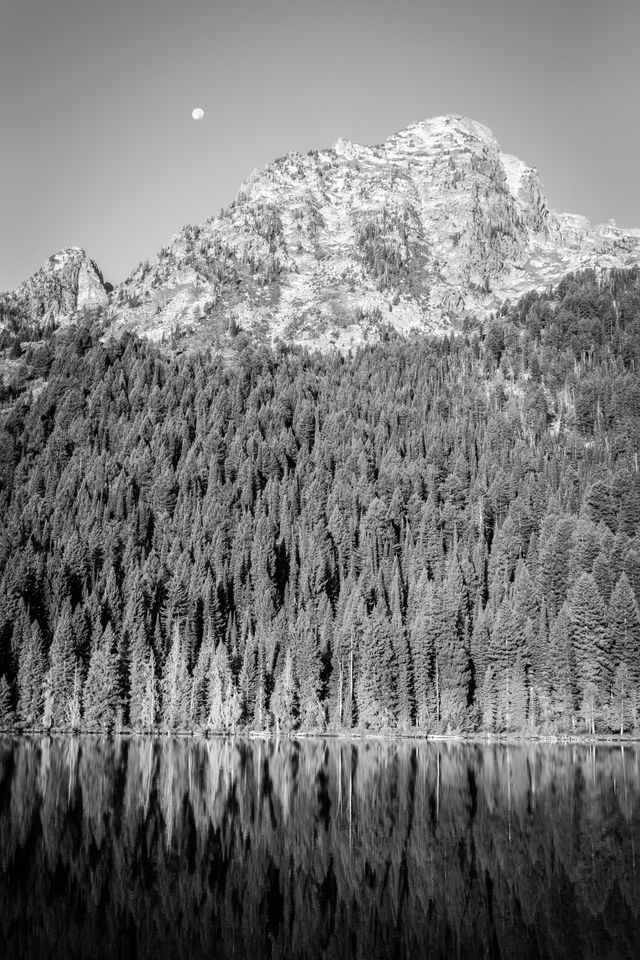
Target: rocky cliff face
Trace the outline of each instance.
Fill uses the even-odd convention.
[[[172,346],[222,345],[242,328],[258,339],[299,343],[322,349],[334,346],[344,349],[378,337],[387,323],[399,331],[437,333],[461,327],[467,315],[480,318],[531,289],[553,284],[568,272],[590,267],[603,269],[640,263],[640,231],[623,231],[611,225],[592,228],[583,217],[550,212],[538,172],[512,155],[502,153],[492,133],[479,123],[456,115],[415,123],[377,146],[364,146],[341,139],[330,148],[303,155],[291,153],[249,176],[234,201],[217,217],[180,231],[152,264],[141,265],[111,295],[108,313],[114,332],[125,328]],[[82,250],[68,249],[58,254],[12,295],[14,306],[36,326],[62,322],[83,306],[104,305],[107,295],[98,269]]]
[[[126,326],[154,339],[201,342],[245,327],[255,336],[325,348],[335,345],[343,349],[377,336],[385,323],[401,331],[441,332],[460,325],[467,314],[481,317],[530,289],[543,287],[578,269],[620,267],[640,262],[640,237],[611,226],[591,227],[584,218],[550,212],[537,170],[502,152],[492,133],[479,123],[451,115],[414,124],[375,147],[339,140],[330,148],[305,155],[289,154],[247,178],[233,204],[201,226],[184,228],[160,253],[155,264],[140,267],[116,292],[117,327]]]
[[[49,258],[41,269],[11,293],[0,295],[0,313],[4,323],[19,324],[23,331],[34,335],[68,321],[80,310],[106,306],[108,295],[101,273],[96,265],[81,248],[65,248]]]

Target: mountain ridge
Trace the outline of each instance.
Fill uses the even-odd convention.
[[[107,318],[112,331],[130,330],[157,342],[185,347],[226,343],[241,328],[259,341],[296,343],[322,349],[346,349],[380,337],[386,324],[405,334],[413,331],[438,334],[462,327],[466,318],[482,318],[530,290],[551,286],[569,272],[630,267],[640,262],[640,230],[622,230],[611,223],[592,227],[584,217],[551,211],[537,169],[503,151],[487,126],[456,114],[415,122],[372,147],[340,138],[331,147],[303,154],[291,152],[248,175],[235,199],[216,216],[177,232],[152,264],[142,263],[109,296]],[[94,305],[107,305],[94,285]]]

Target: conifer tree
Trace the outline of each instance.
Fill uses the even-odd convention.
[[[44,708],[44,681],[46,669],[44,641],[38,621],[34,621],[20,655],[18,675],[18,714],[22,722],[29,727],[33,727],[41,722]]]
[[[412,662],[414,667],[415,713],[417,726],[423,730],[427,729],[430,721],[436,717],[431,717],[430,702],[436,633],[436,604],[433,584],[429,581],[427,571],[423,570],[411,597],[409,632]]]
[[[262,635],[257,639],[256,648],[255,675],[255,695],[254,702],[253,721],[257,729],[261,731],[265,729],[268,721],[267,708],[267,680],[264,641]]]
[[[0,730],[6,731],[12,729],[15,723],[15,715],[13,707],[13,699],[10,685],[5,675],[0,677]]]
[[[117,665],[114,634],[109,623],[99,644],[92,652],[83,691],[83,722],[85,729],[105,733],[112,732],[116,723],[118,704],[118,688]]]
[[[594,735],[596,731],[596,722],[600,716],[600,693],[596,684],[592,681],[588,681],[585,685],[582,694],[580,711],[588,734]]]
[[[637,687],[631,681],[627,663],[623,661],[617,666],[614,677],[609,715],[609,725],[612,730],[622,735],[636,728],[638,720],[639,695]]]
[[[357,724],[361,729],[370,730],[383,730],[389,726],[391,719],[380,698],[380,693],[382,685],[380,665],[378,661],[377,641],[381,638],[374,633],[367,620],[359,647],[358,665],[354,689],[354,696],[356,707]]]
[[[569,564],[575,520],[570,516],[551,516],[544,519],[541,531],[539,550],[540,566],[539,579],[541,592],[546,601],[548,610],[555,617],[566,597]]]
[[[175,622],[174,626],[171,646],[163,669],[161,685],[162,720],[165,727],[170,731],[176,731],[186,729],[188,725],[190,697],[190,680],[187,668],[186,658],[179,624]]]
[[[57,624],[49,654],[50,666],[45,682],[45,694],[46,706],[45,713],[46,723],[56,728],[67,728],[71,725],[70,704],[75,718],[78,698],[79,673],[71,624],[71,615],[70,604],[66,603],[62,610]]]
[[[239,718],[239,705],[230,668],[226,647],[221,642],[210,658],[206,677],[207,683],[206,710],[206,724],[208,728],[216,732],[232,732],[235,728]]]
[[[273,715],[276,735],[283,733],[289,733],[295,729],[297,722],[298,707],[297,686],[295,675],[293,654],[288,648],[285,653],[283,667],[275,682],[270,704]]]
[[[568,603],[564,602],[550,628],[546,673],[549,679],[547,690],[549,699],[546,717],[553,727],[565,732],[573,728],[574,708],[577,702],[578,692],[574,651],[571,639],[570,613]]]
[[[238,689],[242,713],[242,719],[245,724],[250,723],[253,717],[257,684],[257,643],[255,635],[250,625],[243,629],[244,639],[244,649],[241,668],[238,678]]]
[[[139,678],[143,680],[143,694],[141,699],[139,715],[137,721],[137,729],[144,731],[150,731],[154,729],[158,718],[159,706],[158,684],[156,673],[155,657],[152,649],[150,648],[148,658]]]
[[[210,694],[210,677],[215,651],[215,636],[211,620],[206,626],[192,678],[190,702],[190,723],[197,725],[205,723],[209,714]]]
[[[300,725],[305,730],[315,730],[322,729],[324,725],[324,711],[320,701],[321,687],[321,657],[319,645],[318,628],[312,624],[307,616],[303,615],[299,620],[297,631],[297,641],[298,655],[295,661],[295,673],[297,682]]]
[[[394,564],[394,569],[390,599],[392,640],[397,668],[397,721],[401,729],[408,729],[412,721],[414,710],[413,675],[409,643],[404,620],[404,588],[399,564],[396,557]]]
[[[630,682],[636,686],[640,685],[640,613],[635,596],[627,575],[623,572],[612,593],[608,614],[608,626],[613,659],[616,665],[625,662],[628,669]]]
[[[447,562],[446,576],[444,580],[436,614],[435,663],[435,679],[438,707],[438,720],[450,728],[460,728],[465,725],[468,719],[467,706],[470,679],[469,638],[465,634],[462,607],[464,603],[464,588],[461,571],[455,556]]]
[[[332,704],[333,726],[338,729],[351,729],[355,721],[354,681],[357,673],[358,651],[358,639],[361,635],[366,617],[364,602],[359,590],[349,573],[341,588],[336,615],[336,637],[333,662],[334,694]]]
[[[568,597],[571,639],[577,672],[578,690],[580,701],[585,697],[588,686],[596,691],[595,696],[608,701],[612,676],[610,641],[607,629],[605,605],[591,574],[584,573],[572,587]],[[591,689],[589,697],[594,697]]]
[[[152,664],[153,653],[148,640],[146,625],[143,619],[131,628],[131,651],[129,661],[129,722],[132,729],[139,730],[143,728],[142,719],[144,707],[148,694],[150,679],[155,672],[155,668]]]
[[[498,728],[508,731],[522,728],[525,720],[528,696],[526,686],[524,654],[524,634],[511,598],[508,594],[502,601],[495,620],[490,650],[492,667],[494,667],[493,678],[496,685],[495,699],[496,721]]]
[[[478,694],[477,701],[480,713],[482,729],[488,732],[495,732],[498,718],[497,709],[497,687],[494,668],[490,663],[487,667],[478,688]]]

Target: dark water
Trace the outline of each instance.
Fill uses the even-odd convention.
[[[374,743],[141,740],[6,740],[0,740],[0,957],[333,958],[623,958],[640,957],[640,754],[637,748],[489,747],[440,744]]]

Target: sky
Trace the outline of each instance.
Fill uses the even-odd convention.
[[[201,222],[234,199],[244,177],[284,153],[329,147],[338,137],[375,144],[414,121],[449,113],[466,115],[491,127],[503,150],[538,168],[552,209],[585,215],[595,223],[614,219],[621,226],[640,226],[640,56],[640,2],[634,0],[346,0],[3,0],[0,30],[0,290],[13,289],[62,246],[83,246],[113,284],[123,280],[141,260],[152,258],[184,224]],[[204,120],[194,122],[190,113],[197,105],[205,110]]]

